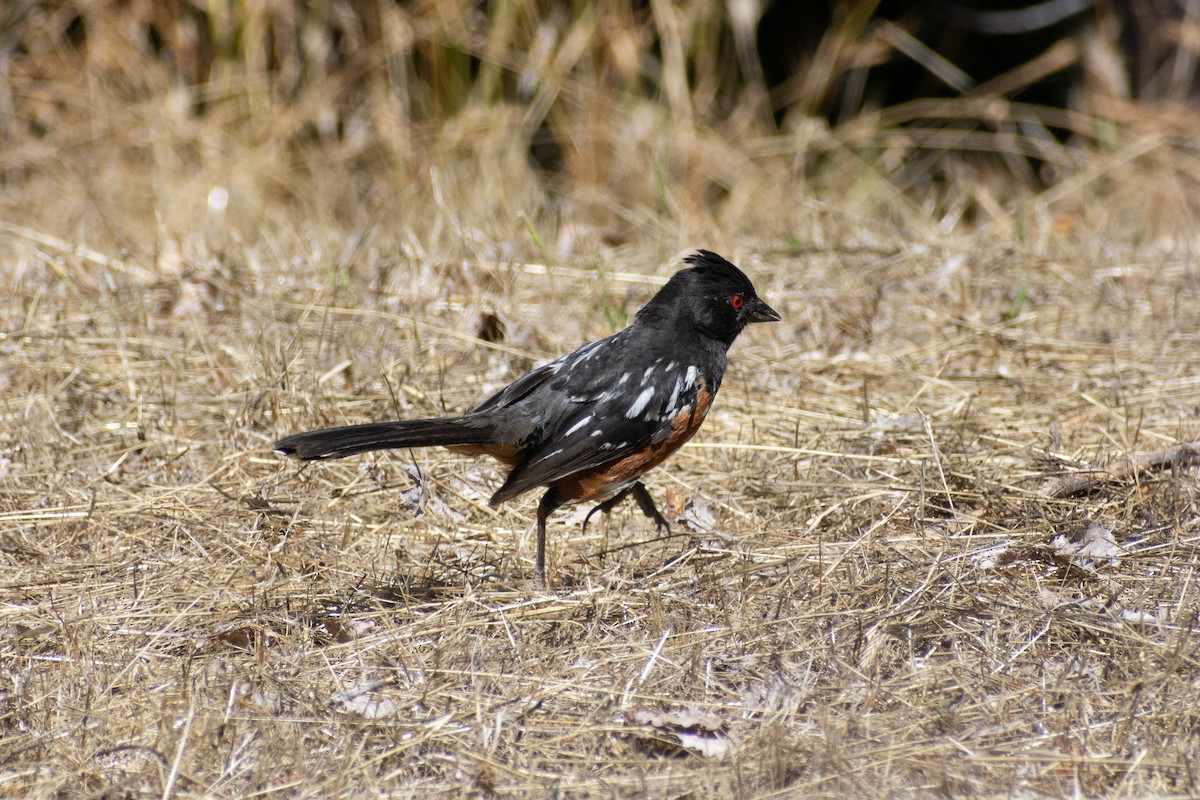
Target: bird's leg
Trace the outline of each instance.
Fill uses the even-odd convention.
[[[622,490],[612,497],[592,508],[585,517],[581,527],[581,534],[585,532],[588,522],[593,515],[598,512],[608,513],[627,497],[630,493],[633,487],[629,487]]]
[[[546,524],[547,518],[565,502],[560,498],[557,491],[551,487],[542,498],[537,509],[537,539],[534,581],[542,587],[546,587],[545,572],[545,558]]]
[[[654,521],[659,530],[670,530],[669,523],[658,510],[650,494],[642,482],[638,481],[619,492],[611,498],[596,506],[589,511],[582,524],[581,533],[586,529],[588,521],[597,511],[608,513],[627,497],[633,497],[644,515]]]
[[[626,491],[632,495],[645,516],[653,520],[658,530],[670,531],[670,526],[667,520],[658,510],[650,494],[642,482],[638,481]]]

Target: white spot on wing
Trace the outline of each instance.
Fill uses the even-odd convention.
[[[631,419],[635,418],[645,410],[653,396],[654,392],[654,387],[646,387],[638,396],[625,414],[626,418]]]
[[[697,368],[694,366],[688,366],[685,376],[685,387],[690,388],[695,385],[699,375]]]
[[[564,436],[569,436],[581,428],[584,427],[593,419],[594,415],[589,414],[578,421],[568,429],[565,431]]]
[[[667,404],[667,415],[673,415],[677,409],[678,402],[680,398],[680,395],[683,390],[683,383],[680,381],[676,381],[673,389]]]
[[[631,376],[631,373],[627,372],[622,374],[622,375],[618,381],[618,385],[622,385],[626,383]]]
[[[648,380],[650,376],[654,373],[656,367],[652,366],[646,369],[643,374],[643,381]]]

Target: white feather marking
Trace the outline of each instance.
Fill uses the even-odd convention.
[[[542,456],[539,460],[546,460],[554,457],[564,452],[564,448],[559,448]]]
[[[678,402],[680,398],[680,395],[683,390],[683,383],[680,381],[676,381],[673,389],[667,404],[667,415],[673,415],[677,409]]]
[[[652,366],[647,368],[644,372],[643,377],[643,381],[648,380],[651,375],[655,372],[655,368],[656,367]]]
[[[625,414],[626,418],[633,419],[643,412],[649,404],[654,394],[654,387],[646,387],[638,396]]]
[[[569,436],[581,428],[584,427],[593,419],[594,415],[589,414],[578,421],[567,430],[565,431],[564,436]]]
[[[575,355],[575,359],[576,363],[581,363],[589,359],[596,354],[596,352],[603,341],[598,341],[586,345],[579,349]]]
[[[685,376],[685,387],[690,388],[695,385],[700,373],[695,366],[688,366]]]

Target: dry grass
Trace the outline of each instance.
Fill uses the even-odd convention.
[[[895,123],[992,115],[976,97],[886,111],[895,118],[832,129],[796,120],[782,134],[699,124],[672,103],[594,89],[586,69],[561,82],[587,113],[554,118],[583,147],[563,184],[547,187],[509,135],[522,108],[480,102],[436,122],[396,122],[412,149],[319,142],[293,147],[297,117],[274,118],[249,102],[236,119],[224,114],[253,93],[214,79],[209,117],[181,114],[169,90],[151,85],[136,103],[91,78],[19,86],[18,106],[45,102],[51,124],[41,136],[10,131],[0,209],[0,410],[0,797],[646,796],[1196,796],[1200,743],[1200,487],[1187,464],[1132,471],[1124,459],[1200,439],[1200,285],[1196,272],[1197,120],[1191,111],[1107,102],[1104,114],[1061,114],[1078,139],[1071,147],[1017,134],[1042,110],[1005,106],[1009,123],[974,143],[1000,160],[970,154],[965,132]],[[493,468],[447,452],[390,453],[301,468],[269,451],[278,435],[321,425],[460,410],[542,359],[619,328],[690,247],[714,247],[741,263],[785,322],[751,329],[734,347],[731,371],[701,436],[650,478],[655,497],[703,509],[661,541],[633,508],[579,531],[580,514],[556,516],[550,532],[551,593],[530,587],[533,500],[488,509]],[[1047,188],[1017,181],[1002,165],[1034,145],[1060,178]],[[1119,476],[1080,493],[1047,491],[1065,474],[1112,466]],[[476,339],[487,314],[505,322],[502,342]],[[363,104],[370,131],[388,130],[384,105]],[[321,103],[308,95],[289,106],[299,118]],[[88,125],[70,116],[82,96]]]
[[[1197,435],[1200,316],[1191,262],[1119,248],[1101,260],[1038,258],[972,239],[882,252],[739,255],[788,322],[751,332],[736,346],[732,374],[701,439],[656,475],[655,490],[704,500],[718,519],[714,529],[656,542],[638,513],[624,512],[578,536],[578,517],[552,527],[553,595],[530,589],[531,503],[487,509],[491,469],[440,451],[415,455],[433,500],[415,519],[400,493],[412,484],[404,453],[299,469],[268,452],[275,435],[317,425],[459,409],[544,356],[606,332],[653,289],[635,276],[670,271],[631,252],[601,256],[601,269],[535,269],[523,262],[381,258],[366,280],[330,281],[338,260],[296,249],[288,266],[243,250],[230,260],[258,267],[202,280],[51,255],[27,236],[14,239],[5,327],[7,441],[3,482],[3,781],[10,795],[102,792],[234,796],[257,792],[319,796],[381,790],[404,796],[475,793],[596,795],[933,793],[1184,794],[1191,791],[1200,668],[1196,655],[1197,490],[1192,472],[1152,474],[1080,497],[1049,500],[1038,491],[1055,474]],[[637,712],[705,713],[724,754],[691,755]],[[1109,526],[1121,548],[1116,560],[1073,564],[1051,541],[1091,521]],[[472,339],[481,313],[494,311],[511,327],[507,341],[491,349]]]

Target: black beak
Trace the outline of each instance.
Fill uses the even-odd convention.
[[[781,320],[781,316],[764,302],[760,299],[756,298],[754,302],[755,304],[749,313],[748,320],[751,323],[772,322]]]

